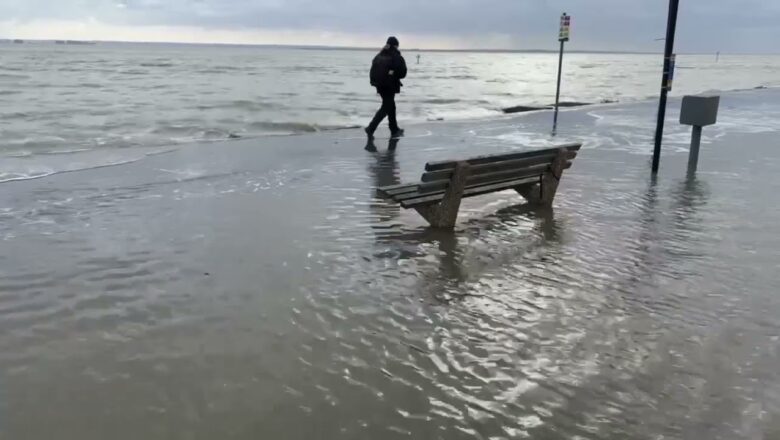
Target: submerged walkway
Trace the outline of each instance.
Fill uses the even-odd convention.
[[[660,176],[651,180],[649,170],[655,109],[653,103],[583,108],[562,112],[560,137],[548,137],[550,114],[540,113],[492,121],[450,122],[411,126],[392,152],[380,138],[375,152],[363,151],[363,136],[351,131],[190,146],[125,165],[0,184],[0,438],[158,439],[461,438],[772,438],[780,433],[780,301],[777,278],[780,261],[780,147],[780,91],[764,90],[724,95],[719,125],[706,129],[698,177],[685,178],[689,129],[676,125],[672,110]],[[455,233],[431,232],[418,216],[377,198],[374,187],[418,179],[422,162],[544,146],[579,140],[586,145],[559,189],[554,212],[542,215],[518,211],[516,194],[495,194],[465,201]]]

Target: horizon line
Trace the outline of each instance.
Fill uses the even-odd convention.
[[[282,48],[308,50],[343,50],[370,51],[379,50],[379,48],[366,46],[318,45],[272,44],[250,43],[198,42],[152,41],[95,40],[65,39],[24,39],[1,37],[0,43],[7,44],[14,44],[17,40],[26,43],[46,43],[69,42],[73,45],[85,44],[137,44],[160,45],[203,46],[221,46],[267,48]],[[496,48],[454,48],[450,49],[434,48],[410,48],[402,50],[409,52],[460,53],[559,53],[558,49],[540,49],[536,48],[520,49]],[[656,55],[664,53],[660,51],[622,50],[588,49],[572,49],[565,52],[571,53],[622,54]],[[780,52],[730,52],[714,51],[712,52],[677,52],[678,55],[714,55],[718,53],[722,55],[780,55]]]

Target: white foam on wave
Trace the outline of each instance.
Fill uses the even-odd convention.
[[[113,151],[109,153],[103,150],[91,150],[87,149],[80,152],[72,151],[66,154],[50,154],[48,158],[44,156],[7,156],[0,164],[0,184],[5,183],[41,179],[56,175],[125,165],[141,161],[148,157],[168,153],[176,150],[168,149],[163,150],[159,149],[150,150],[141,149],[130,152],[120,152]],[[66,162],[61,159],[67,157]]]
[[[36,154],[55,155],[61,155],[78,153],[92,150],[89,148],[78,148],[76,149],[70,149],[58,150],[44,151]]]
[[[44,171],[25,173],[12,173],[0,172],[0,184],[10,182],[32,180],[44,178],[59,174],[69,173],[88,170],[124,165],[136,162],[141,160],[144,158],[137,158],[137,159],[106,163],[104,164],[71,169],[55,170]]]

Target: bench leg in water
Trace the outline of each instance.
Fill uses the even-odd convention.
[[[456,164],[454,172],[448,187],[443,197],[442,201],[435,205],[424,206],[415,208],[418,213],[434,228],[447,229],[452,229],[455,227],[460,206],[467,179],[469,175],[469,166],[467,162],[460,162]]]
[[[551,207],[557,192],[558,186],[567,162],[567,151],[564,149],[560,149],[557,156],[547,171],[541,176],[540,183],[529,187],[520,187],[515,190],[531,204],[543,207]]]

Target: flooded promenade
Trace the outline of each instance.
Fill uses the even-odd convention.
[[[649,173],[655,110],[653,102],[592,107],[562,112],[560,136],[550,139],[550,112],[481,121],[432,123],[407,127],[407,137],[394,144],[378,138],[376,151],[366,151],[358,130],[186,146],[121,165],[0,184],[0,439],[516,439],[659,439],[664,438],[775,439],[780,433],[780,91],[773,89],[724,94],[719,124],[705,130],[698,176],[685,176],[689,130],[675,123],[680,100],[672,100],[661,172],[655,180]],[[375,187],[417,179],[427,161],[549,146],[570,141],[584,142],[583,150],[561,183],[553,212],[528,212],[515,193],[501,193],[465,200],[455,232],[431,232],[419,216],[378,198]]]

